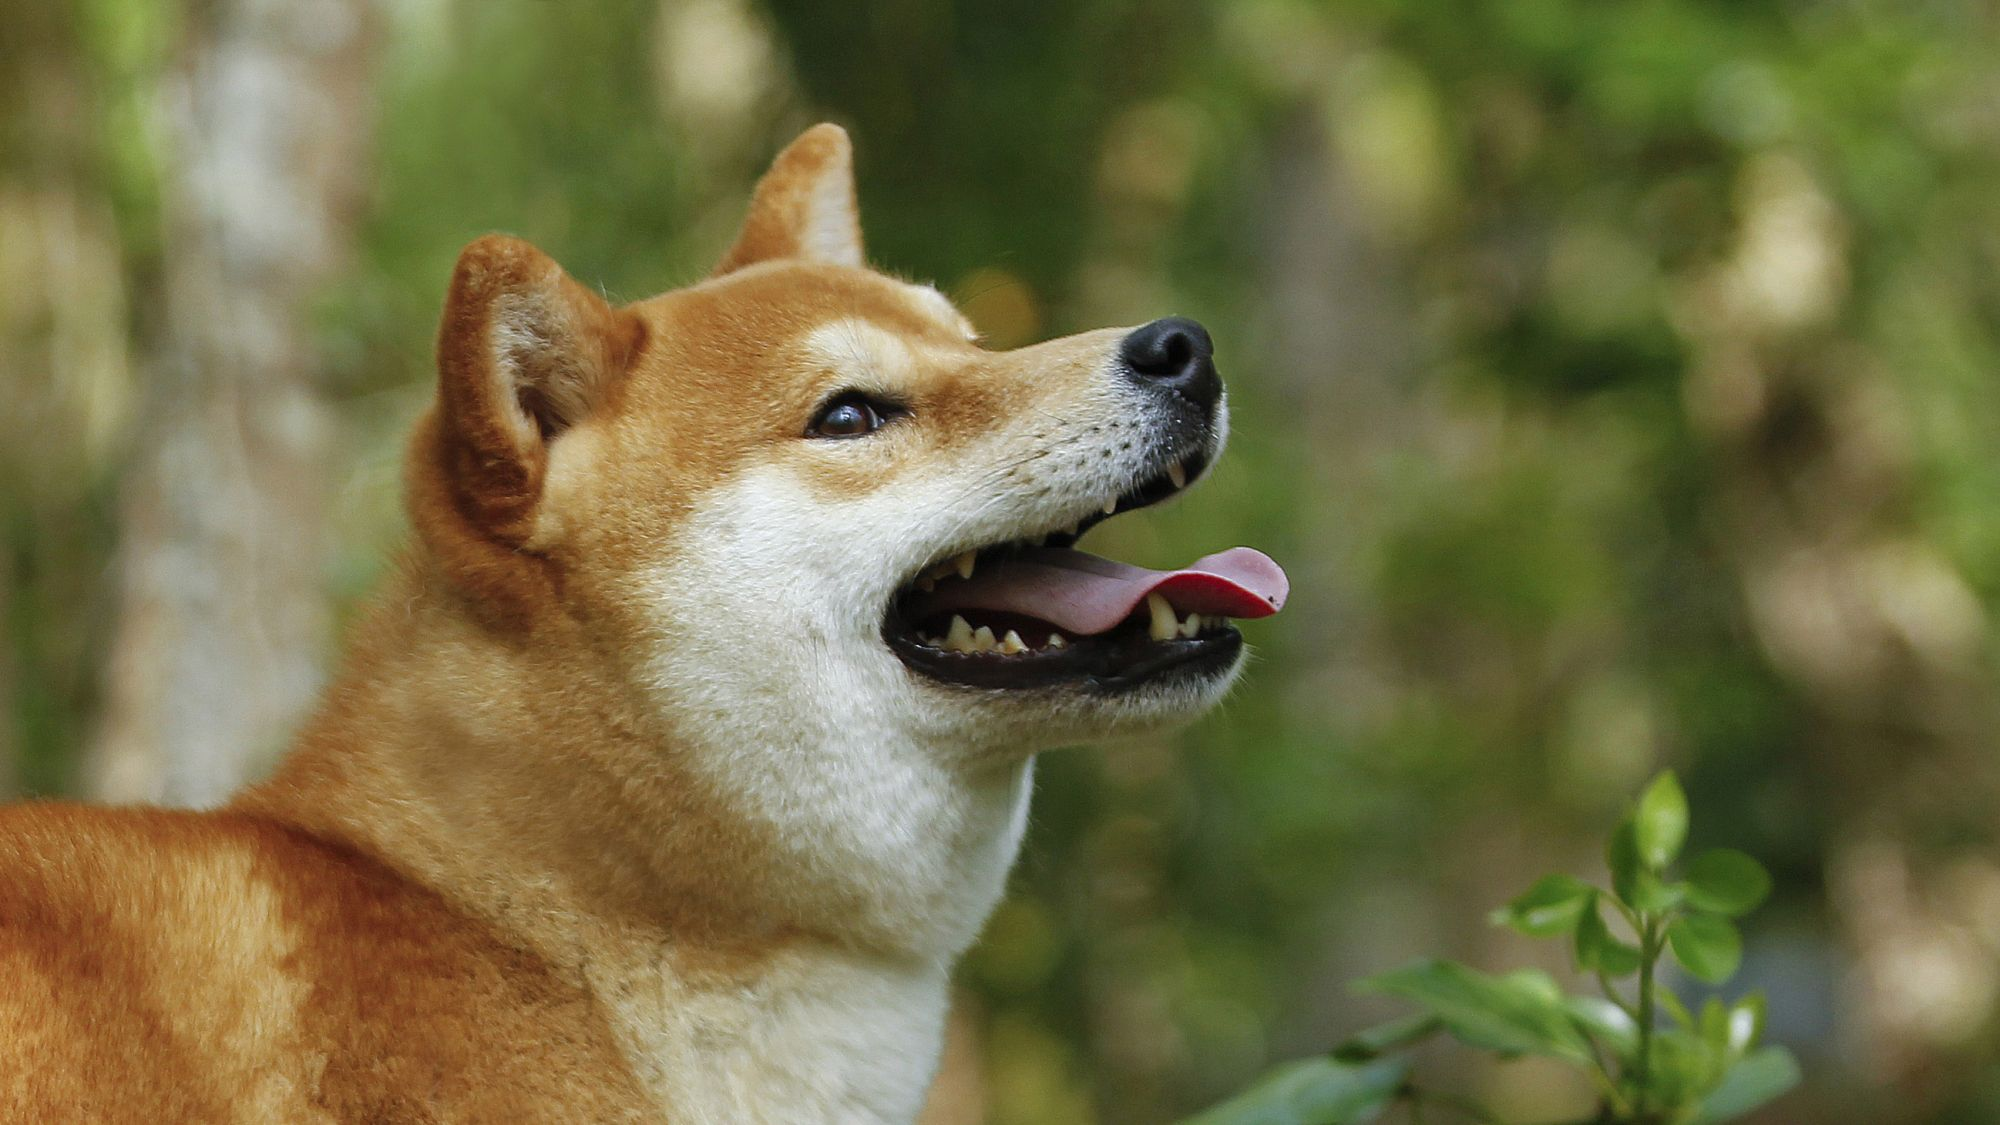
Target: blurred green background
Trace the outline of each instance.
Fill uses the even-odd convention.
[[[488,229],[523,234],[613,297],[632,299],[699,278],[727,242],[756,172],[799,127],[830,118],[853,132],[871,258],[955,295],[996,346],[1180,312],[1212,328],[1234,407],[1232,450],[1208,484],[1174,508],[1104,528],[1095,549],[1159,566],[1246,541],[1288,565],[1295,593],[1286,614],[1248,629],[1260,659],[1222,712],[1177,737],[1047,757],[1016,888],[961,972],[984,1118],[999,1125],[1162,1122],[1395,1009],[1344,984],[1422,953],[1565,970],[1556,952],[1488,927],[1484,914],[1546,869],[1598,874],[1597,843],[1639,784],[1663,764],[1688,780],[1698,844],[1743,847],[1778,874],[1775,901],[1748,921],[1744,986],[1770,990],[1772,1036],[1802,1055],[1808,1083],[1758,1120],[1823,1124],[2000,1121],[2000,779],[1992,617],[2000,599],[2000,7],[1986,0],[1328,0],[1022,0],[1004,5],[723,0],[25,0],[0,27],[0,785],[21,793],[213,799],[160,763],[181,745],[235,747],[225,772],[268,762],[322,673],[336,630],[399,540],[398,442],[430,390],[430,334],[456,249]],[[1525,1119],[1579,1112],[1589,1094],[1534,1066],[1438,1060],[1439,1075]]]

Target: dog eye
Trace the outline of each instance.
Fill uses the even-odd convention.
[[[863,436],[880,428],[891,418],[903,412],[901,408],[875,400],[858,393],[846,393],[833,398],[822,408],[810,427],[809,436],[832,438],[849,438]]]

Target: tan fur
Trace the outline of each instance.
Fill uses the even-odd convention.
[[[661,607],[655,594],[705,555],[692,523],[716,518],[713,497],[766,475],[801,479],[827,505],[864,497],[984,453],[994,435],[1044,433],[1034,417],[1093,400],[1115,333],[1095,333],[1003,355],[979,351],[946,301],[860,267],[845,134],[822,125],[778,158],[717,276],[693,287],[615,310],[527,244],[497,235],[468,246],[453,279],[440,330],[438,404],[415,428],[406,481],[415,545],[351,640],[342,671],[277,775],[212,814],[31,804],[0,811],[0,1117],[8,1121],[368,1121],[909,1120],[937,1049],[948,965],[977,929],[1018,842],[1027,753],[973,745],[912,767],[944,801],[911,857],[908,897],[844,879],[845,851],[826,856],[733,788],[725,736],[743,715],[709,716],[656,670],[715,638],[688,632],[689,606]],[[812,407],[833,389],[874,380],[910,403],[916,420],[861,452],[801,440]],[[895,1019],[854,1016],[857,1040],[876,1027],[918,1080],[832,1077],[795,1030],[853,1003],[883,1006]],[[992,488],[1032,483],[995,457]]]

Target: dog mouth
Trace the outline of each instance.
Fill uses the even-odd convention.
[[[1281,609],[1289,589],[1285,574],[1268,556],[1248,547],[1231,548],[1174,571],[1154,571],[1075,550],[1076,540],[1107,518],[1160,503],[1195,482],[1207,467],[1207,456],[1196,453],[1145,479],[1076,522],[1024,538],[1000,541],[954,553],[920,570],[891,600],[883,630],[885,641],[905,665],[931,679],[988,690],[1072,686],[1114,692],[1168,680],[1218,677],[1234,666],[1243,638],[1230,621],[1267,616]]]

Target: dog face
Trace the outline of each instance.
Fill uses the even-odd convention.
[[[441,400],[418,442],[411,494],[425,540],[475,602],[522,626],[552,616],[580,623],[614,676],[670,721],[682,749],[725,790],[776,818],[829,807],[844,824],[859,817],[892,844],[924,793],[981,775],[1000,779],[1007,816],[1019,818],[1028,756],[1056,744],[1185,721],[1220,698],[1241,666],[1242,640],[1225,619],[1272,612],[1285,592],[1269,561],[1232,552],[1171,576],[1126,567],[1066,549],[1096,521],[1167,498],[1199,476],[1221,451],[1228,416],[1204,331],[1186,320],[1086,333],[1010,352],[988,352],[942,294],[864,268],[845,135],[824,125],[792,144],[760,185],[742,234],[714,276],[695,286],[615,310],[522,242],[489,237],[465,251],[449,298],[440,344]]]
[[[954,758],[1018,757],[1057,743],[1186,720],[1224,693],[1241,662],[1241,638],[1202,603],[1175,617],[1172,637],[1157,637],[1150,605],[1134,606],[1130,626],[1079,634],[1036,615],[1033,598],[1070,596],[1065,584],[1014,573],[1036,545],[1066,546],[1097,520],[1168,497],[1198,476],[1221,450],[1228,417],[1204,332],[1187,321],[1092,332],[1001,354],[980,349],[968,323],[941,294],[863,268],[845,136],[827,126],[796,141],[765,179],[739,241],[711,280],[616,311],[522,243],[488,238],[466,251],[447,316],[443,366],[464,368],[473,393],[446,400],[507,441],[490,461],[520,468],[497,490],[507,504],[496,537],[557,575],[566,606],[624,642],[629,674],[665,708],[686,714],[775,716],[804,741],[913,740]],[[983,606],[978,571],[998,567],[1012,584]]]

